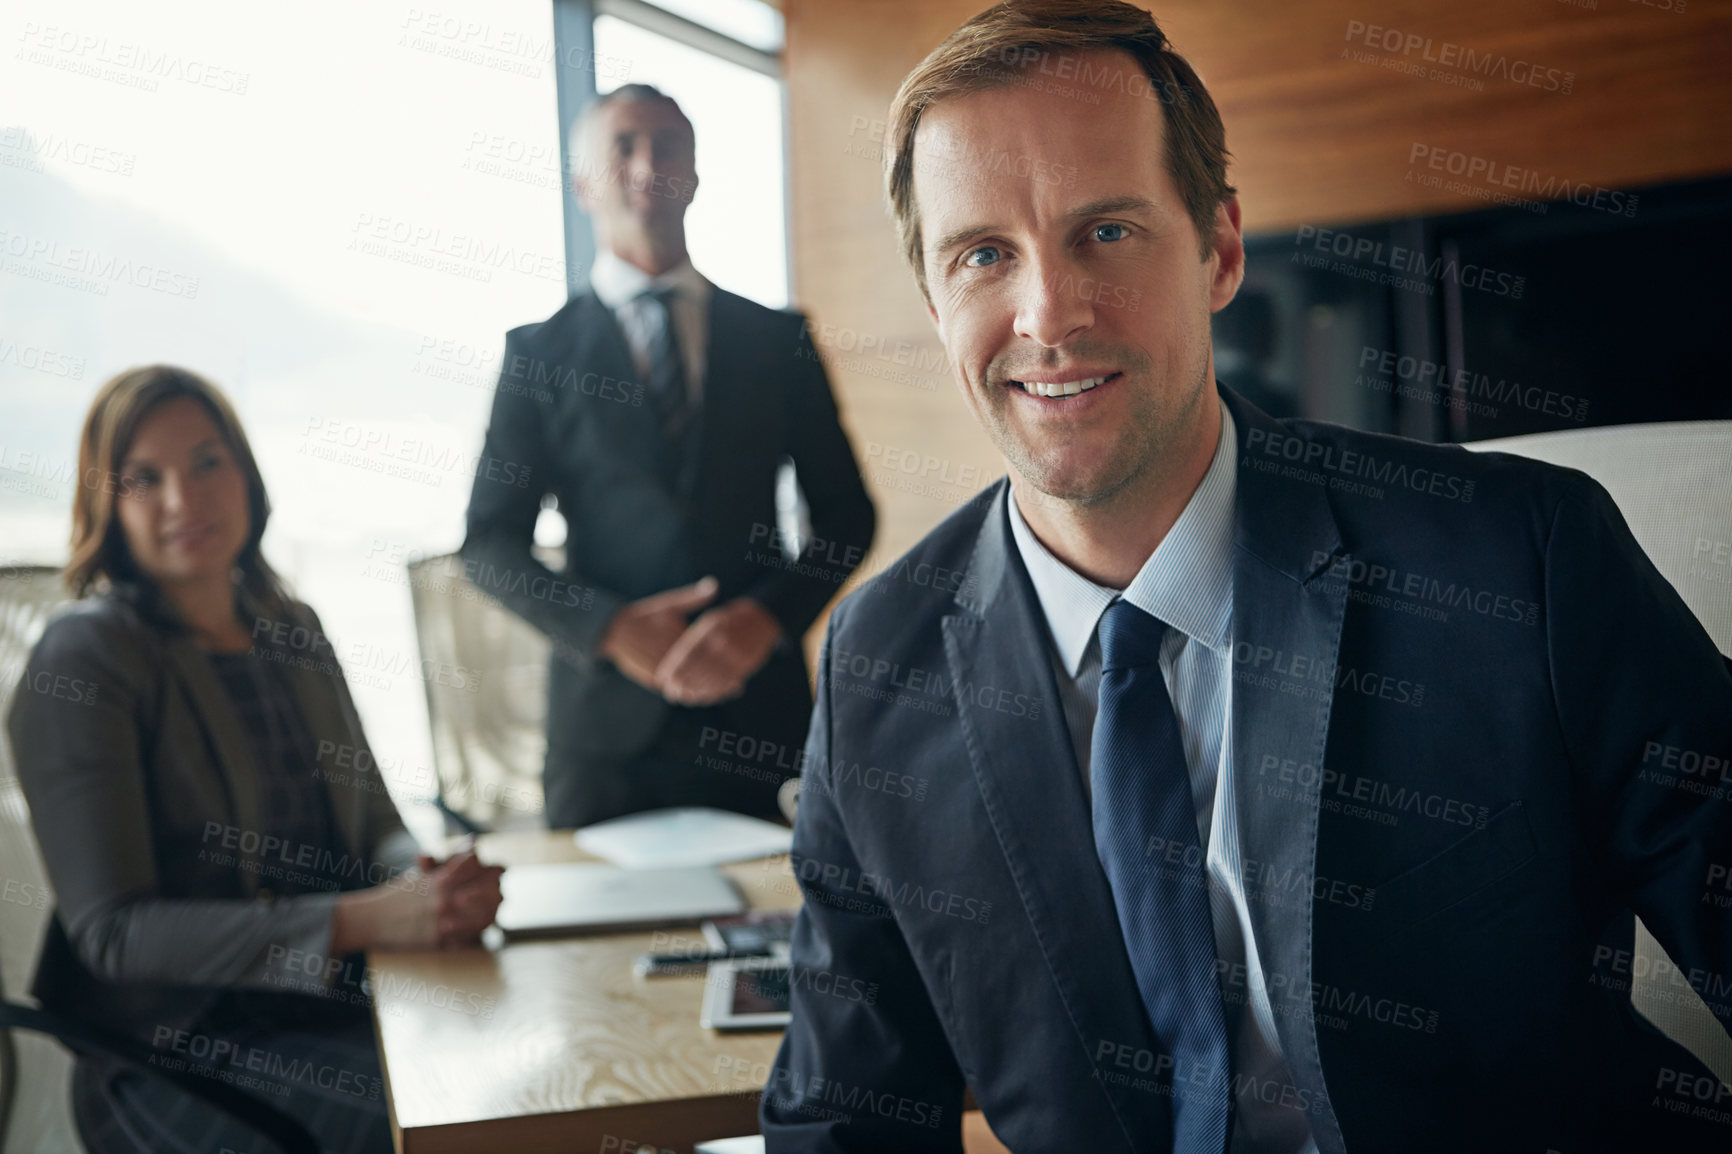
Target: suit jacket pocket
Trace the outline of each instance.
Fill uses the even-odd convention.
[[[1375,904],[1380,914],[1396,924],[1412,924],[1448,910],[1521,868],[1534,856],[1536,849],[1522,799],[1512,800],[1489,818],[1483,828],[1472,831],[1424,861],[1375,886]]]

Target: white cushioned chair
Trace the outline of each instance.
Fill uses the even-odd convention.
[[[1722,654],[1732,654],[1732,421],[1647,424],[1559,431],[1471,443],[1469,449],[1503,451],[1587,472],[1609,492],[1649,558],[1696,615]],[[1670,980],[1670,959],[1638,920],[1632,975],[1632,1002],[1650,1021],[1698,1056],[1724,1083],[1732,1084],[1732,1038],[1697,994],[1680,980]]]

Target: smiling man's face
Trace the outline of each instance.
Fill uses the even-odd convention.
[[[1221,208],[1208,260],[1201,259],[1202,243],[1164,161],[1164,114],[1146,84],[1097,87],[1098,103],[1013,84],[940,101],[922,116],[914,144],[914,197],[919,209],[929,306],[965,398],[1022,483],[1065,502],[1086,506],[1158,490],[1161,479],[1195,457],[1201,438],[1213,449],[1219,417],[1212,376],[1209,316],[1230,302],[1243,272],[1236,201]],[[1085,55],[1094,76],[1141,68],[1129,54],[1106,50]]]

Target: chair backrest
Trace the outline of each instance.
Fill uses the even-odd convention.
[[[1723,654],[1732,654],[1732,420],[1638,425],[1562,431],[1477,442],[1468,448],[1502,451],[1582,470],[1606,488],[1656,569],[1674,586]],[[1660,1029],[1695,1053],[1724,1083],[1732,1084],[1732,1037],[1690,986],[1654,976],[1676,972],[1661,947],[1638,921],[1631,991],[1633,1004]]]
[[[50,901],[45,873],[31,830],[28,813],[4,725],[0,724],[0,974],[5,975],[5,995],[19,997],[30,975],[47,924]],[[56,568],[34,567],[0,567],[0,722],[7,716],[16,693],[30,691],[20,683],[28,658],[53,609],[66,600]]]
[[[423,661],[445,663],[463,670],[462,677],[424,677],[436,772],[442,801],[452,809],[481,824],[495,829],[538,824],[543,800],[541,777],[545,748],[547,669],[551,645],[544,635],[465,578],[461,561],[454,553],[409,562],[409,581],[419,648]]]
[[[28,658],[52,611],[67,599],[57,569],[38,566],[0,567],[0,992],[7,1000],[24,1001],[53,905],[51,890],[35,840],[3,721],[17,692],[31,691],[20,683]],[[0,1048],[12,1050],[11,1069],[0,1069],[0,1148],[37,1151],[77,1151],[81,1149],[71,1122],[66,1091],[72,1065],[69,1054],[51,1039],[33,1034],[0,1038]]]

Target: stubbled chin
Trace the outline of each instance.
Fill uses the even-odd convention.
[[[1113,446],[1109,444],[1072,443],[1020,449],[1014,454],[1006,453],[1015,465],[1017,474],[1045,495],[1067,501],[1088,501],[1106,489],[1105,469]]]

